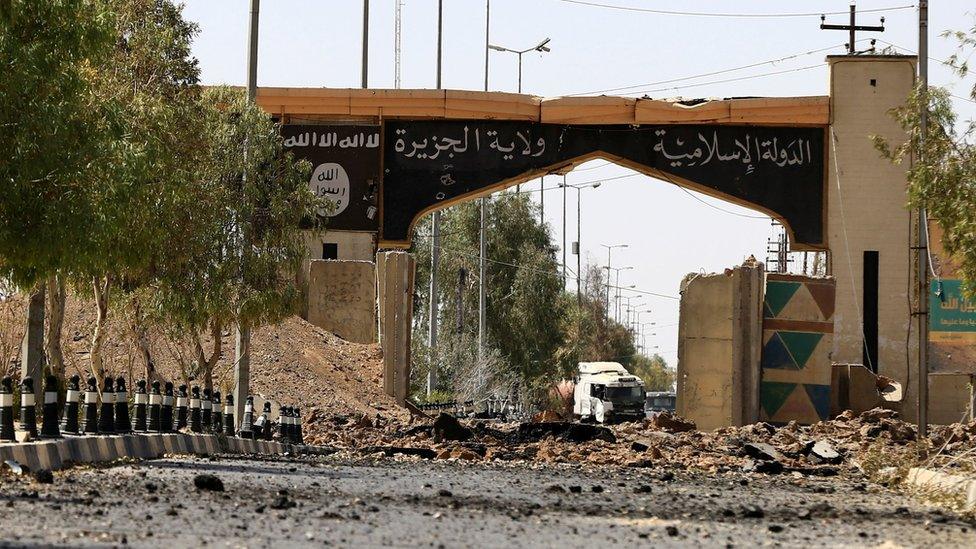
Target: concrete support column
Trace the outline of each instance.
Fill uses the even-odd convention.
[[[404,403],[409,393],[411,332],[412,325],[413,287],[415,271],[415,260],[412,255],[401,251],[387,251],[377,253],[376,264],[377,297],[379,314],[378,318],[379,332],[384,364],[384,391],[388,394],[394,396],[398,402]]]
[[[44,285],[40,284],[34,292],[30,294],[27,316],[26,334],[23,340],[21,351],[21,373],[22,379],[30,376],[33,380],[36,402],[43,402],[42,398],[43,390],[42,383],[45,358],[44,351],[45,299]]]
[[[760,398],[762,335],[762,309],[765,285],[764,269],[762,263],[745,263],[733,269],[733,283],[732,320],[734,328],[732,342],[733,374],[733,384],[732,421],[733,425],[747,425],[759,421],[760,411]]]

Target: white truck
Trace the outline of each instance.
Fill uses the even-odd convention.
[[[574,395],[574,416],[583,421],[595,421],[601,423],[617,420],[636,420],[644,417],[645,390],[643,381],[637,376],[630,374],[621,364],[614,362],[580,362],[579,372],[575,380]]]

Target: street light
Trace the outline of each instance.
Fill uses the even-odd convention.
[[[616,271],[616,281],[614,285],[616,291],[614,301],[615,306],[614,309],[614,320],[619,322],[620,302],[620,271],[634,270],[634,266],[630,266],[618,268],[614,268],[607,266],[608,274],[608,285],[609,283],[610,271]],[[632,289],[636,288],[635,284],[627,287],[627,289]],[[608,293],[608,300],[609,298],[609,291]],[[609,307],[609,301],[608,303],[608,309]]]
[[[608,279],[607,280],[606,306],[607,318],[609,319],[610,291],[611,283],[610,285],[611,256],[612,250],[616,248],[625,248],[630,247],[626,244],[616,244],[612,245],[600,244],[600,246],[607,248],[608,254],[608,262],[606,266]]]
[[[566,204],[565,197],[566,189],[574,189],[577,193],[577,240],[574,244],[574,248],[573,252],[577,257],[577,295],[578,303],[581,303],[581,280],[582,276],[581,267],[581,191],[586,188],[598,188],[603,183],[598,181],[591,184],[582,186],[574,185],[566,185],[565,180],[560,185],[563,189],[564,196],[563,205],[563,262],[565,271],[566,227],[565,221],[566,217]]]
[[[488,44],[488,48],[495,51],[512,53],[518,55],[518,93],[522,93],[522,88],[521,84],[522,80],[522,55],[529,52],[536,51],[542,53],[551,51],[547,44],[550,42],[551,38],[547,38],[535,46],[524,50],[515,50],[492,44]]]
[[[515,50],[501,46],[495,45],[489,43],[487,47],[492,50],[500,52],[506,52],[516,54],[518,58],[518,93],[522,93],[522,55],[529,52],[536,51],[542,53],[551,51],[547,45],[551,39],[547,38],[534,47],[523,50]],[[542,205],[540,217],[540,223],[544,225],[544,179],[540,177],[540,201]],[[520,189],[520,185],[517,185],[517,193]]]

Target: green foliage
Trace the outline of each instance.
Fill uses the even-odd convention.
[[[605,284],[599,269],[588,267],[582,299],[565,290],[550,231],[539,222],[539,211],[526,194],[508,193],[494,196],[488,203],[487,258],[488,293],[487,306],[487,357],[477,357],[479,232],[480,204],[476,201],[463,203],[441,212],[440,309],[436,367],[441,388],[450,388],[461,398],[484,398],[488,393],[505,397],[515,392],[537,401],[547,398],[552,383],[575,375],[579,360],[616,360],[627,364],[636,353],[632,332],[618,323],[607,320],[604,300]],[[414,386],[419,392],[432,361],[428,346],[431,234],[429,219],[417,226],[413,250],[417,257],[415,320],[413,340]],[[463,282],[458,276],[466,272]]]
[[[648,391],[672,391],[676,380],[676,372],[669,368],[664,358],[655,353],[652,357],[648,357],[641,355],[635,356],[629,366],[629,371],[638,376],[645,382],[645,389]]]
[[[213,88],[203,94],[197,129],[204,137],[202,154],[195,172],[196,203],[188,209],[180,227],[185,230],[178,245],[182,250],[177,261],[166,261],[153,286],[150,300],[160,320],[178,332],[195,334],[211,323],[222,325],[239,321],[250,326],[276,321],[296,312],[302,294],[296,278],[306,253],[302,222],[316,218],[315,213],[322,205],[307,186],[309,165],[286,152],[277,126],[263,110],[247,100],[242,91],[225,88]]]
[[[927,94],[917,88],[908,99],[906,106],[895,110],[893,114],[909,137],[905,143],[892,145],[882,138],[874,137],[875,144],[884,156],[897,163],[907,164],[909,208],[925,207],[930,218],[936,221],[943,230],[942,245],[953,260],[958,262],[966,293],[976,296],[976,147],[973,143],[976,130],[972,121],[961,124],[953,110],[949,90],[931,86]],[[950,64],[961,78],[966,78],[968,67],[965,61],[976,48],[976,25],[970,31],[951,34],[959,39],[960,53],[950,58]],[[923,137],[921,126],[921,114],[924,108],[928,114],[928,127]],[[976,100],[976,86],[970,92],[971,99]]]
[[[90,235],[85,231],[100,218],[97,190],[90,184],[93,170],[118,128],[99,106],[100,100],[89,83],[90,67],[106,59],[111,49],[111,19],[106,11],[93,0],[62,0],[56,1],[6,0],[0,4],[0,149],[4,153],[0,174],[4,196],[0,203],[0,272],[20,287],[28,287],[58,270],[82,265],[91,258]]]

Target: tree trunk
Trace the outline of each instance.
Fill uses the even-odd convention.
[[[105,373],[102,355],[102,348],[104,343],[109,300],[110,278],[106,276],[103,278],[93,277],[93,289],[97,311],[96,322],[90,352],[90,360],[92,373],[98,381],[100,386]]]
[[[141,305],[138,299],[135,299],[134,304],[132,327],[132,332],[143,361],[146,383],[150,384],[159,377],[151,357],[151,347],[148,334],[148,328],[145,323],[141,312]]]
[[[62,347],[62,332],[66,300],[65,286],[63,277],[59,275],[53,275],[46,281],[47,289],[48,324],[45,345],[49,371],[63,384],[65,376],[65,366]]]
[[[222,332],[222,326],[220,322],[215,320],[211,324],[211,334],[214,340],[211,356],[206,357],[199,335],[196,338],[196,351],[198,359],[198,363],[203,375],[205,389],[213,390],[213,372],[220,357],[222,346],[221,336]]]

